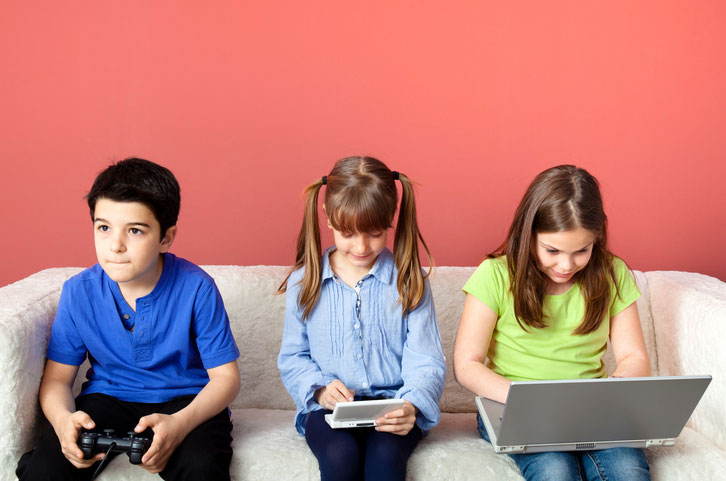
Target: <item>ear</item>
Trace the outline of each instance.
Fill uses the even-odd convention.
[[[164,236],[161,241],[160,253],[164,253],[168,252],[172,245],[175,239],[177,232],[177,226],[175,225],[168,228]]]

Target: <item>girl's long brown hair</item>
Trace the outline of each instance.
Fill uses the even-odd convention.
[[[326,178],[326,187],[324,203],[329,221],[335,230],[343,232],[382,232],[391,227],[398,202],[394,174],[383,162],[371,157],[352,156],[339,160]],[[423,247],[433,268],[433,261],[429,250],[418,228],[413,185],[407,176],[398,172],[398,179],[402,185],[401,203],[395,233],[393,249],[394,260],[398,269],[397,284],[399,299],[404,313],[415,309],[423,298],[426,278],[431,272],[423,273],[419,257],[419,241]],[[324,182],[320,178],[304,190],[306,200],[302,225],[298,236],[295,264],[277,290],[279,294],[285,292],[291,273],[304,267],[298,303],[303,309],[303,321],[307,318],[319,299],[322,279],[322,254],[318,210],[318,196]]]
[[[571,165],[561,165],[546,170],[537,176],[527,190],[518,207],[504,244],[488,257],[506,255],[516,318],[521,327],[526,330],[523,324],[536,328],[543,328],[547,326],[542,307],[547,284],[547,276],[538,268],[535,242],[537,233],[560,232],[581,227],[593,233],[595,237],[591,258],[586,266],[574,278],[579,284],[585,300],[585,317],[573,333],[579,335],[591,333],[598,329],[609,310],[611,282],[617,287],[612,261],[613,255],[607,248],[607,221],[597,180],[585,170]]]

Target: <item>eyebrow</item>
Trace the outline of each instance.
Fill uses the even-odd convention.
[[[140,226],[150,228],[151,226],[145,223],[139,222],[131,222],[126,224],[126,226]],[[98,222],[109,223],[111,223],[110,222],[102,218],[94,218],[94,223]]]

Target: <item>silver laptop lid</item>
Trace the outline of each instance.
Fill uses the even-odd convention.
[[[630,440],[674,439],[678,436],[711,380],[711,376],[678,376],[674,377],[618,378],[575,380],[512,382],[510,388],[497,441],[498,445],[520,445],[570,443],[591,443]]]

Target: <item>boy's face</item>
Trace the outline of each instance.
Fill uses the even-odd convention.
[[[163,266],[160,254],[167,252],[173,242],[176,232],[176,226],[170,227],[161,239],[160,225],[153,213],[146,205],[138,202],[120,202],[101,197],[96,203],[94,211],[94,239],[97,258],[99,263],[108,276],[114,281],[126,287],[153,287],[159,279]]]

